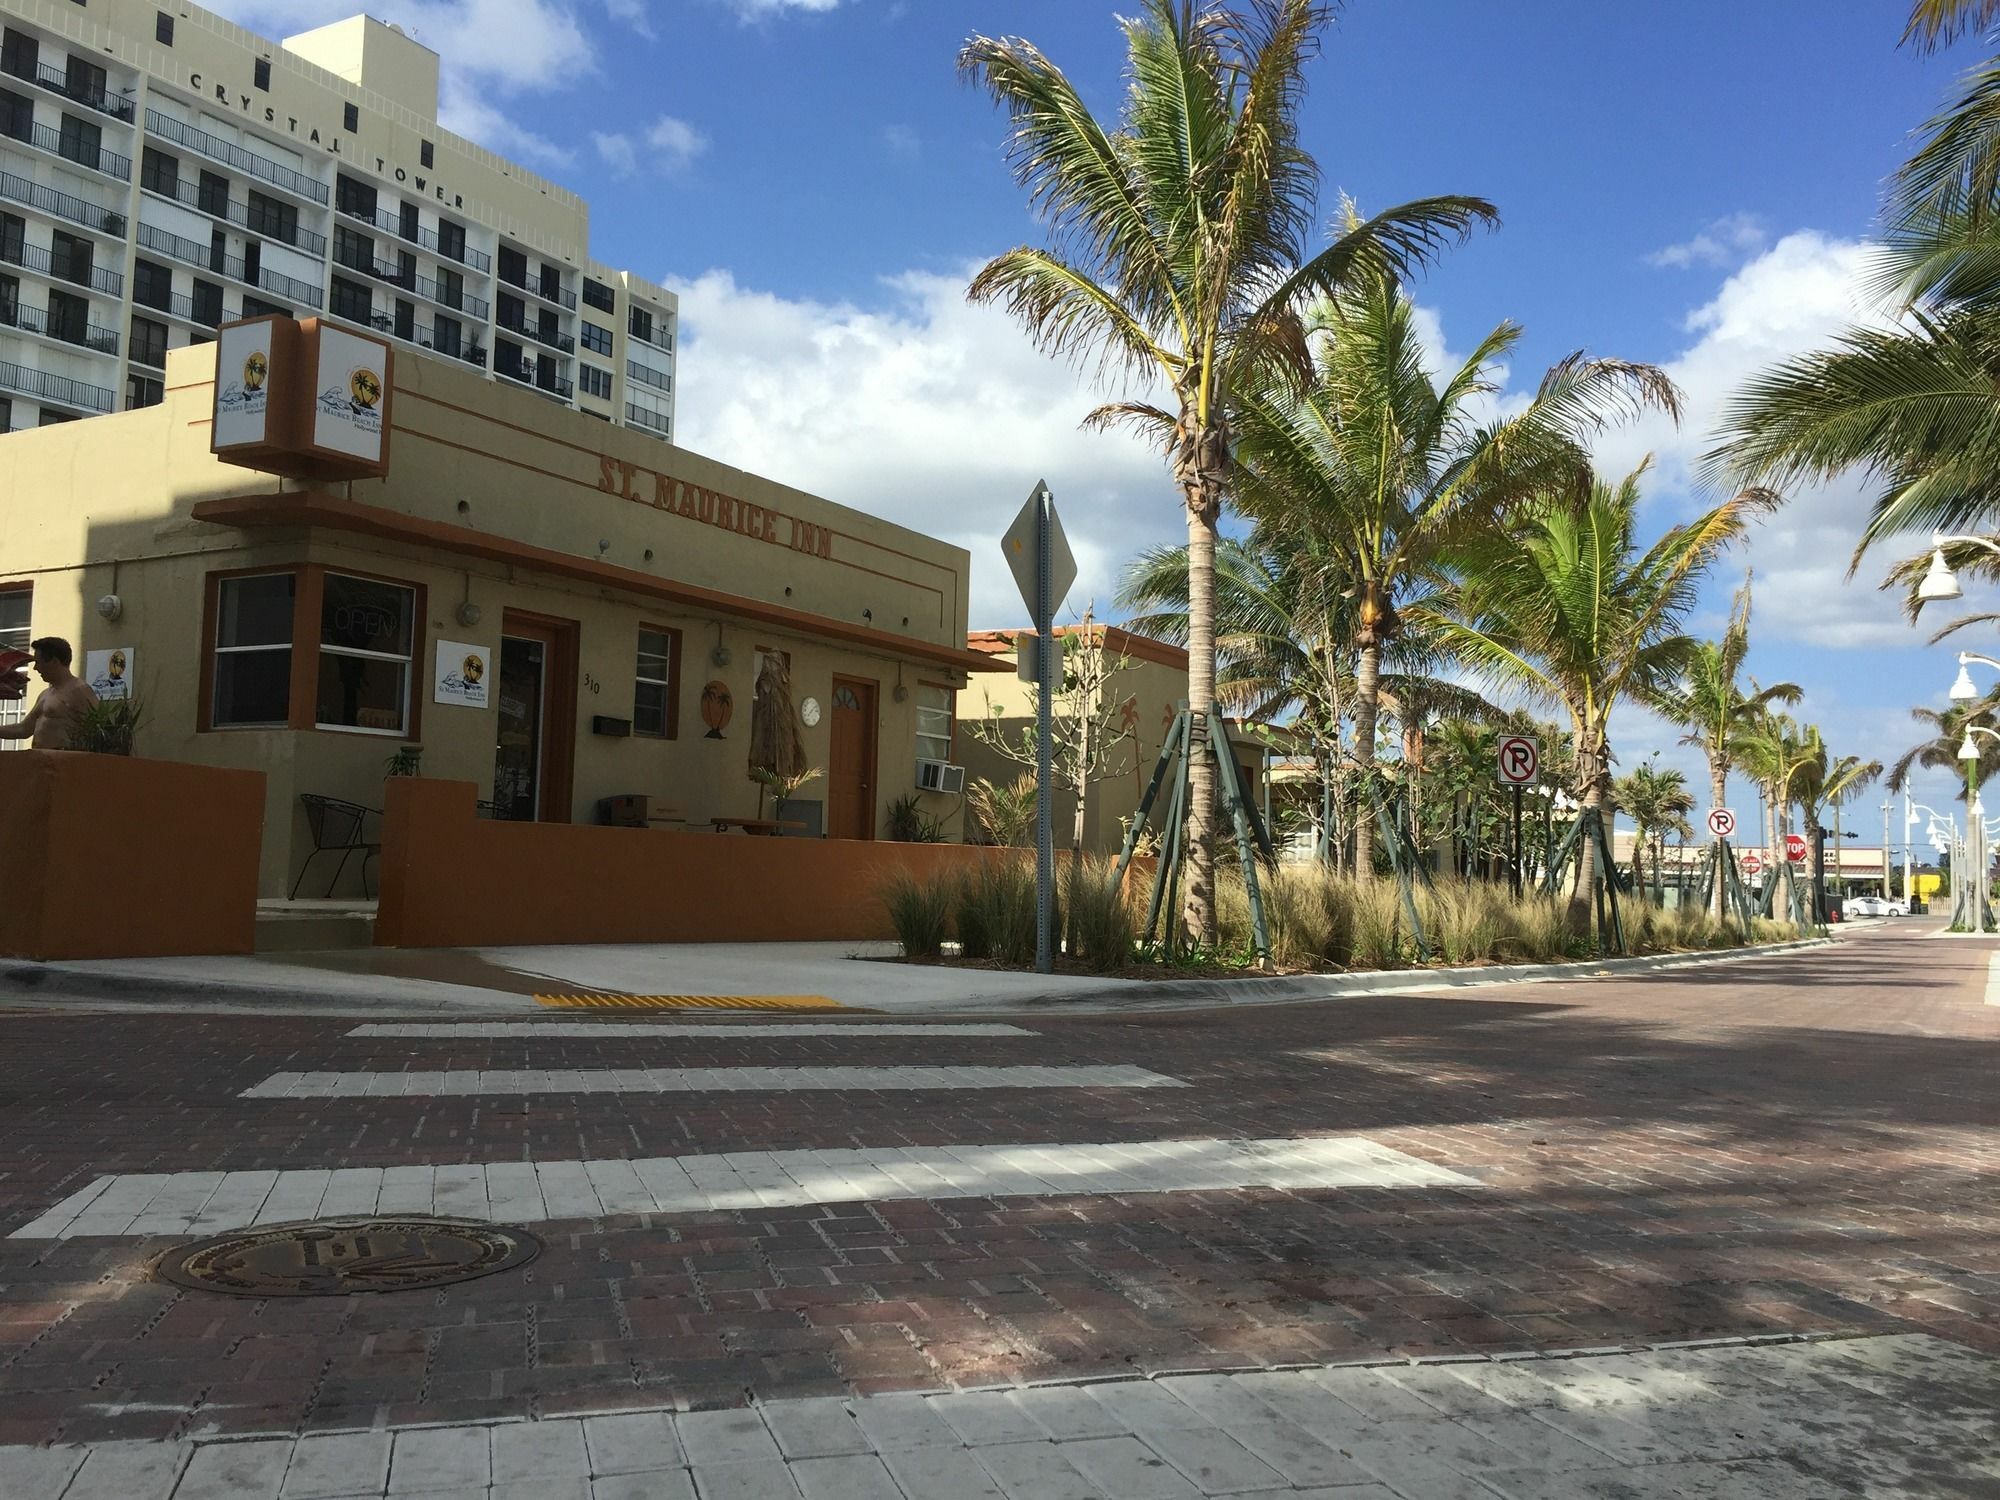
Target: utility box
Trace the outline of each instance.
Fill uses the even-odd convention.
[[[679,827],[685,823],[685,807],[663,799],[639,793],[602,798],[598,804],[600,821],[605,825],[623,827]]]

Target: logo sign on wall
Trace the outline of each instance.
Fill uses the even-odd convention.
[[[1539,752],[1537,742],[1525,736],[1511,735],[1500,737],[1496,747],[1497,771],[1500,784],[1511,786],[1527,785],[1533,781],[1539,768]]]
[[[485,646],[440,640],[436,644],[433,702],[484,709],[490,704],[488,681],[491,674],[491,651]]]
[[[1718,838],[1728,838],[1736,832],[1737,822],[1734,811],[1726,808],[1714,808],[1707,813],[1706,823],[1709,833]]]
[[[284,316],[265,316],[222,326],[218,331],[211,450],[219,459],[274,474],[317,479],[377,478],[387,472],[393,392],[392,352],[385,340],[309,319],[298,323]]]
[[[129,645],[86,652],[84,679],[101,702],[130,698],[137,651]]]
[[[1786,834],[1785,839],[1785,853],[1787,861],[1791,863],[1804,863],[1808,854],[1807,840],[1801,834]]]

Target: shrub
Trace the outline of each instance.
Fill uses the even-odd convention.
[[[989,958],[1011,965],[1032,965],[1036,949],[1036,883],[1033,865],[1019,858],[986,859],[958,888],[956,904],[959,939],[965,958]]]
[[[1405,961],[1405,946],[1413,937],[1407,929],[1398,882],[1392,878],[1369,877],[1346,882],[1352,913],[1352,957],[1355,968],[1384,969],[1402,967]]]
[[[894,842],[939,843],[944,842],[944,834],[941,822],[924,811],[917,794],[905,794],[890,804],[885,819],[886,838]]]
[[[1131,958],[1137,937],[1138,919],[1123,883],[1114,880],[1116,860],[1096,855],[1083,861],[1080,867],[1070,861],[1063,862],[1062,902],[1075,946],[1070,956],[1089,968],[1100,972],[1120,967]]]
[[[985,778],[977,778],[966,790],[966,803],[975,821],[990,842],[1001,846],[1020,847],[1030,842],[1037,814],[1038,798],[1034,775],[1025,773],[1003,786]]]
[[[879,893],[906,957],[938,957],[949,933],[953,909],[956,904],[958,882],[946,875],[919,877],[902,870],[885,882]]]
[[[72,728],[68,747],[73,751],[128,756],[133,755],[136,736],[145,719],[142,703],[135,696],[117,699],[106,699],[91,704],[79,715]]]

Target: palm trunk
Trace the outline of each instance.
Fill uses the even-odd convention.
[[[1214,572],[1218,508],[1212,488],[1198,481],[1188,492],[1189,594],[1189,654],[1188,681],[1190,714],[1189,783],[1185,859],[1187,882],[1182,919],[1189,938],[1198,944],[1211,945],[1215,939],[1214,839],[1216,826],[1215,769],[1209,745],[1214,708],[1215,662]]]
[[[1333,867],[1338,874],[1345,864],[1346,803],[1347,779],[1342,729],[1344,710],[1339,681],[1338,666],[1329,620],[1322,653],[1324,661],[1331,713],[1332,756],[1331,771],[1333,786],[1328,833]]]
[[[1589,814],[1594,811],[1601,817],[1609,801],[1608,748],[1600,737],[1586,748],[1579,746],[1580,798],[1580,819],[1587,824],[1590,820]],[[1578,877],[1572,891],[1570,911],[1572,920],[1589,929],[1592,915],[1593,890],[1597,871],[1597,852],[1595,839],[1581,838],[1577,865]],[[1611,878],[1612,872],[1606,871],[1606,879]]]
[[[1711,808],[1725,807],[1727,768],[1714,757],[1710,756]],[[1726,876],[1718,866],[1712,898],[1712,914],[1719,925],[1726,919]]]
[[[1375,743],[1379,708],[1380,642],[1371,636],[1365,636],[1360,647],[1356,672],[1355,757],[1360,785],[1354,824],[1354,872],[1357,878],[1367,879],[1374,871],[1374,829],[1369,792],[1372,781],[1375,757]]]

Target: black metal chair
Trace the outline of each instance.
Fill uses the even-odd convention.
[[[291,899],[296,899],[312,863],[323,854],[339,853],[340,858],[326,891],[326,897],[331,897],[352,855],[358,851],[363,855],[362,880],[364,897],[368,895],[368,864],[379,856],[381,844],[366,840],[366,819],[381,816],[376,810],[354,803],[312,794],[301,794],[300,800],[305,812],[314,847],[302,866],[291,892]]]

